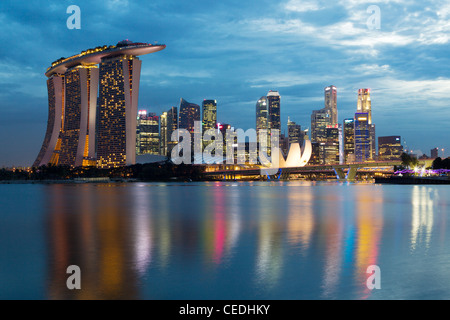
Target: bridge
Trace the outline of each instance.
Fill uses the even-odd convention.
[[[277,173],[274,175],[264,171],[270,169],[263,166],[257,166],[249,168],[244,166],[236,165],[221,165],[229,168],[211,167],[202,174],[207,177],[220,177],[226,180],[235,180],[237,176],[241,177],[246,176],[257,176],[261,177],[266,176],[270,179],[287,180],[292,174],[313,173],[331,173],[335,175],[338,180],[347,181],[354,181],[358,170],[371,170],[375,172],[386,172],[385,168],[403,165],[400,160],[393,161],[382,161],[358,163],[321,165],[310,165],[298,167],[287,167],[279,168]],[[420,160],[419,164],[424,167],[431,166],[432,160]]]

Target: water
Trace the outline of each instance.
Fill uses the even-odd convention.
[[[0,185],[0,299],[450,299],[450,236],[448,219],[450,202],[450,188],[446,186],[423,186],[296,182],[208,182],[202,183],[57,184],[22,184]],[[78,265],[81,269],[81,290],[68,290],[66,285],[68,265]],[[379,265],[381,289],[368,290],[366,283],[369,265]]]

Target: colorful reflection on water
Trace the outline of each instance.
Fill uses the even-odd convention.
[[[45,185],[0,185],[2,201],[0,223],[0,298],[5,299],[450,299],[448,268],[450,260],[447,220],[450,190],[447,186],[405,186],[335,183],[289,182],[210,182],[202,183],[61,184]],[[79,265],[82,273],[82,290],[68,290],[66,268],[71,265]],[[366,285],[369,265],[378,265],[381,270],[381,289],[369,290]]]

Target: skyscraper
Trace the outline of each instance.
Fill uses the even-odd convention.
[[[267,98],[268,97],[264,96],[257,101],[256,106],[256,131],[258,132],[261,130],[267,130],[268,128],[268,103]]]
[[[274,91],[270,90],[267,95],[268,111],[268,124],[269,130],[275,130],[273,129],[281,130],[280,113],[280,98],[281,98],[278,91]]]
[[[343,142],[344,158],[344,162],[347,163],[355,162],[355,120],[352,118],[348,119],[344,119],[343,131]]]
[[[165,156],[167,156],[168,152],[168,146],[167,127],[167,112],[163,112],[160,116],[160,155]]]
[[[266,141],[266,144],[269,150],[270,147],[270,137],[268,129],[269,129],[268,122],[268,101],[266,96],[263,96],[257,101],[256,106],[256,122],[257,142],[259,145],[260,141]],[[262,134],[261,130],[265,130],[265,138],[261,137],[260,139],[260,135]],[[258,150],[262,147],[258,145]],[[270,153],[268,149],[268,154],[271,154]]]
[[[98,167],[112,167],[135,163],[137,98],[139,90],[140,62],[137,56],[163,50],[166,45],[155,45],[144,43],[135,43],[128,41],[121,41],[115,46],[101,46],[93,49],[89,49],[68,58],[62,58],[53,62],[46,72],[49,98],[49,115],[46,133],[42,147],[33,165],[38,166],[46,164],[64,164],[74,166],[94,164],[96,158]],[[97,101],[97,91],[101,92]],[[100,70],[96,67],[100,63]]]
[[[372,117],[370,89],[359,89],[358,92],[357,109],[357,113],[368,113],[369,137],[370,142],[369,145],[370,150],[369,153],[370,154],[369,159],[374,160],[376,157],[376,139],[375,124],[372,123]]]
[[[167,147],[167,156],[170,157],[171,155],[172,150],[174,147],[178,142],[174,139],[172,139],[172,135],[178,128],[178,111],[177,107],[170,107],[172,108],[167,111],[167,129],[166,133]]]
[[[195,130],[195,121],[200,121],[200,106],[196,104],[187,102],[187,101],[182,98],[180,100],[179,124],[179,128],[188,130],[191,134],[194,134]]]
[[[99,72],[97,66],[77,66],[67,70],[64,77],[65,81],[65,98],[64,119],[60,134],[61,138],[61,144],[59,162],[60,165],[80,166],[95,165],[96,125],[97,90],[98,86]]]
[[[32,166],[36,167],[49,164],[57,165],[59,161],[59,154],[61,142],[60,137],[60,133],[62,125],[64,103],[64,76],[60,74],[51,74],[47,80],[48,96],[49,110],[48,115],[47,128],[43,144],[37,157]]]
[[[288,142],[290,146],[293,143],[298,143],[301,147],[303,143],[303,133],[301,130],[301,126],[293,121],[292,122],[288,116],[288,123],[287,121],[288,131]]]
[[[192,145],[191,155],[194,155],[196,141],[195,136],[197,134],[201,135],[201,131],[195,131],[197,130],[201,130],[201,128],[196,128],[195,122],[200,122],[201,117],[200,116],[200,106],[196,104],[188,102],[182,98],[180,100],[179,123],[178,121],[179,129],[186,129],[191,135],[191,147]],[[199,145],[197,150],[201,150],[201,145]],[[199,142],[201,143],[201,138]]]
[[[363,162],[371,160],[371,149],[370,130],[370,126],[368,122],[369,117],[369,113],[356,113],[355,116],[355,158],[356,162]]]
[[[338,124],[338,120],[337,101],[337,90],[335,86],[331,85],[329,86],[324,88],[325,104],[325,109],[330,110],[331,120],[331,125],[335,125]]]
[[[202,104],[202,131],[203,133],[208,130],[211,129],[215,129],[217,121],[217,101],[215,100],[204,100]]]
[[[358,92],[357,109],[357,113],[368,113],[368,125],[372,124],[371,100],[370,93],[370,89],[359,89]]]
[[[138,112],[136,133],[137,137],[136,148],[136,154],[139,155],[151,154],[152,155],[160,155],[160,142],[159,121],[159,117],[153,113],[149,113],[145,110],[141,110]]]
[[[320,143],[322,142],[326,142],[326,129],[328,125],[331,125],[331,110],[323,108],[319,110],[313,110],[311,117],[311,141]]]
[[[338,124],[335,125],[327,125],[325,132],[326,132],[325,137],[325,141],[317,143],[318,150],[318,158],[319,156],[318,163],[321,164],[338,164],[340,161],[340,156],[339,151],[340,147],[339,138],[340,132]]]
[[[103,58],[100,67],[99,113],[98,127],[97,160],[98,167],[102,168],[106,168],[130,165],[135,163],[136,151],[136,143],[137,109],[139,89],[139,81],[141,65],[141,61],[136,57],[132,56],[121,55]]]
[[[401,144],[401,136],[386,136],[384,137],[378,137],[378,160],[382,161],[395,160],[399,160],[403,151],[403,147]]]

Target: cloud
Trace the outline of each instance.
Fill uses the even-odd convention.
[[[318,1],[308,0],[309,1],[294,0],[290,0],[285,4],[284,8],[289,11],[299,12],[316,11],[322,8]]]

